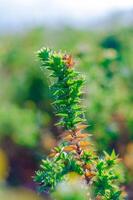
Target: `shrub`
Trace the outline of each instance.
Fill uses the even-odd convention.
[[[121,186],[120,175],[117,170],[116,171],[119,161],[118,157],[113,150],[110,156],[105,151],[101,157],[96,154],[96,150],[93,145],[89,134],[85,130],[87,127],[84,112],[81,105],[82,96],[82,92],[81,90],[84,83],[84,80],[79,73],[74,70],[74,62],[71,55],[64,54],[60,52],[55,52],[48,48],[43,48],[38,52],[38,56],[42,63],[42,67],[51,71],[50,77],[52,81],[50,88],[51,94],[53,98],[53,105],[55,109],[55,113],[59,118],[59,122],[55,124],[63,128],[61,139],[58,146],[52,149],[47,159],[42,161],[41,168],[35,175],[34,180],[39,183],[41,192],[54,191],[58,183],[66,179],[66,175],[72,172],[79,174],[81,178],[91,189],[93,195],[95,199],[99,199],[104,200],[108,199],[117,200],[124,199],[123,193],[120,187]]]

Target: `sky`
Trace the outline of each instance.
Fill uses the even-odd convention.
[[[34,24],[32,25],[41,24],[48,24],[57,25],[55,24],[66,22],[64,23],[70,24],[68,23],[75,24],[84,24],[99,18],[117,10],[122,10],[133,9],[133,1],[131,0],[0,0],[0,28],[8,27],[12,28],[17,26],[18,28],[25,25],[29,25]]]

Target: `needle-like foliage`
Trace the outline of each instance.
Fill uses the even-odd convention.
[[[60,120],[56,125],[63,127],[64,131],[61,136],[61,140],[58,146],[52,149],[47,159],[42,161],[41,168],[40,170],[36,172],[35,179],[40,185],[40,190],[43,192],[51,191],[55,190],[57,184],[66,178],[66,174],[71,172],[75,172],[82,177],[80,178],[85,181],[87,185],[92,188],[92,195],[94,199],[101,200],[120,200],[124,199],[122,192],[120,188],[119,174],[116,169],[119,161],[114,151],[109,156],[105,151],[105,155],[100,158],[96,155],[95,148],[94,148],[90,139],[90,135],[84,131],[86,127],[85,122],[84,113],[81,107],[81,88],[84,82],[83,78],[74,69],[74,63],[72,57],[69,55],[64,54],[60,52],[58,53],[53,51],[48,48],[43,48],[38,52],[38,56],[42,63],[43,68],[48,69],[52,72],[50,76],[53,81],[50,87],[50,90],[53,97],[53,103],[55,110],[56,114]]]
[[[60,117],[60,121],[58,125],[62,126],[66,129],[75,129],[76,125],[81,122],[85,121],[84,117],[83,116],[84,114],[81,108],[80,102],[81,100],[81,88],[84,82],[83,78],[80,77],[80,74],[73,69],[73,64],[74,64],[71,56],[62,54],[61,52],[57,53],[47,48],[45,49],[46,48],[42,49],[38,52],[38,55],[42,62],[42,66],[46,69],[48,69],[52,72],[49,76],[56,78],[56,81],[50,86],[50,90],[54,100],[53,103],[54,106],[56,111],[56,115]]]

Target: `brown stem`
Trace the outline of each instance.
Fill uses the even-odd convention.
[[[89,184],[91,180],[91,178],[86,175],[86,172],[85,163],[83,163],[82,166],[84,170],[84,176],[87,184]],[[77,149],[76,151],[80,161],[80,157],[82,150],[78,142],[74,145],[76,145]],[[77,135],[76,130],[73,130],[71,134],[72,138],[75,139],[76,139]],[[72,140],[72,142],[73,142],[73,141]]]

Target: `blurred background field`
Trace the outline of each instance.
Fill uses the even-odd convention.
[[[43,46],[48,46],[57,50],[60,49],[63,51],[70,52],[74,57],[77,69],[82,72],[86,79],[84,99],[83,104],[85,107],[88,126],[88,130],[93,136],[94,142],[99,153],[105,150],[110,153],[113,148],[120,156],[124,164],[125,172],[125,180],[126,188],[129,194],[129,199],[133,198],[132,190],[133,188],[133,97],[133,27],[131,22],[133,18],[124,18],[125,14],[122,14],[116,24],[114,17],[108,18],[107,22],[97,27],[87,26],[83,28],[82,25],[77,27],[72,25],[61,25],[57,27],[37,25],[31,28],[26,28],[20,31],[14,31],[9,31],[9,27],[2,28],[0,39],[0,134],[0,199],[9,200],[21,199],[29,199],[35,200],[41,199],[35,191],[35,184],[32,179],[34,171],[38,169],[41,159],[45,157],[49,151],[56,143],[60,131],[54,125],[57,120],[54,114],[54,111],[51,105],[52,100],[48,88],[47,72],[42,72],[39,67],[40,65],[36,57],[36,51]],[[128,21],[121,23],[123,18]]]

